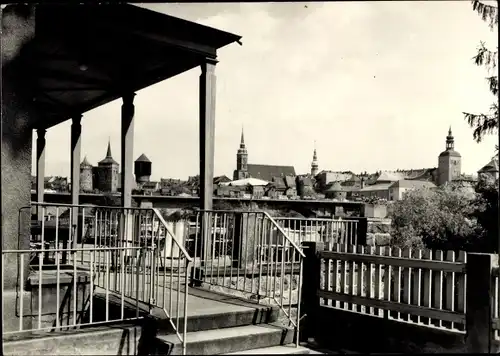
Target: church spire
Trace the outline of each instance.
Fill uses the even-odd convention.
[[[108,140],[108,145],[107,149],[106,158],[112,158],[111,148],[110,141],[110,137]]]
[[[240,144],[240,148],[245,148],[244,135],[244,128],[242,125],[241,137]]]
[[[311,163],[311,175],[316,176],[318,173],[318,167],[317,156],[316,145],[316,141],[314,141],[314,148],[313,155],[313,159]]]
[[[449,129],[448,134],[446,138],[446,150],[454,150],[454,138],[452,134],[452,130],[450,125]]]

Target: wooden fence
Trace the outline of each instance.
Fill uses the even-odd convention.
[[[303,243],[307,255],[304,266],[303,311],[309,315],[323,312],[328,308],[391,321],[463,336],[475,345],[464,346],[471,350],[491,350],[499,340],[500,312],[499,298],[500,286],[496,255],[480,254],[467,254],[462,251],[439,251],[335,244],[325,251],[323,243]],[[317,310],[310,309],[311,303],[316,304]],[[476,333],[481,342],[474,342]]]

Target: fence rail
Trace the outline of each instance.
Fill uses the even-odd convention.
[[[183,352],[186,352],[187,317],[188,313],[188,271],[192,260],[185,248],[184,243],[173,231],[157,209],[150,209],[40,203],[33,203],[32,206],[21,209],[19,215],[20,225],[35,216],[40,220],[31,224],[30,247],[2,251],[2,271],[5,263],[17,265],[18,275],[17,296],[18,304],[18,327],[4,330],[4,335],[50,331],[142,318],[154,308],[161,308],[183,346]],[[2,273],[2,288],[4,288],[4,277]]]
[[[302,279],[302,259],[304,255],[301,249],[287,234],[283,228],[274,219],[264,212],[226,211],[199,211],[195,213],[195,237],[191,239],[194,245],[187,249],[194,255],[194,266],[192,276],[192,284],[199,284],[204,283],[216,289],[220,288],[222,292],[230,290],[239,295],[257,300],[262,303],[278,306],[289,322],[299,334],[300,294]],[[293,305],[299,306],[295,316],[292,310]]]
[[[446,255],[443,251],[417,250],[381,247],[348,246],[337,244],[332,247],[332,251],[321,251],[318,256],[322,259],[322,284],[318,294],[323,300],[323,305],[339,309],[430,327],[445,329],[454,332],[465,332],[465,311],[466,256],[464,252],[447,251]]]
[[[366,239],[366,232],[360,226],[359,220],[353,219],[345,219],[339,218],[335,219],[321,218],[306,218],[284,217],[278,217],[274,219],[278,225],[280,225],[293,242],[300,244],[305,241],[323,242],[329,246],[337,243],[344,244],[354,244],[363,243]]]

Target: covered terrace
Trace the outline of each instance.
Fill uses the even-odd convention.
[[[81,159],[81,135],[85,112],[120,98],[123,102],[121,116],[121,165],[122,207],[131,207],[134,133],[134,96],[137,91],[199,66],[201,70],[199,87],[200,197],[201,209],[212,209],[215,113],[215,71],[218,49],[239,40],[240,36],[131,5],[10,5],[2,6],[1,16],[3,31],[1,40],[2,48],[2,162],[2,248],[6,250],[29,249],[30,224],[20,218],[19,210],[30,205],[32,139],[33,129],[37,132],[36,148],[37,202],[43,202],[45,166],[45,133],[49,128],[71,119],[71,163],[70,171],[72,204],[79,204],[79,166]],[[4,301],[9,304],[9,293],[15,298],[17,285],[22,285],[15,255],[3,255]]]

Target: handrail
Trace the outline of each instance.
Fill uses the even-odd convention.
[[[25,209],[30,208],[34,205],[37,206],[59,207],[76,208],[91,208],[112,209],[117,210],[124,209],[131,210],[144,211],[152,209],[148,207],[127,207],[107,206],[91,204],[79,204],[57,203],[35,202],[30,202],[31,205],[22,207],[21,209]]]
[[[153,211],[168,233],[175,242],[177,245],[179,249],[183,254],[189,263],[193,261],[193,259],[186,250],[183,243],[180,243],[175,236],[170,230],[168,227],[166,222],[161,214],[157,208],[148,208]]]
[[[277,227],[278,231],[280,231],[288,241],[295,249],[297,251],[298,251],[301,256],[301,257],[305,258],[306,257],[304,253],[301,248],[296,245],[289,237],[280,225],[272,218],[268,212],[263,211],[262,213]]]

